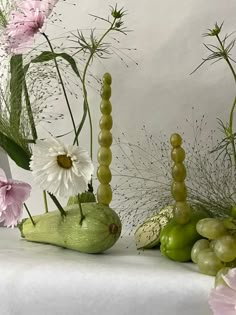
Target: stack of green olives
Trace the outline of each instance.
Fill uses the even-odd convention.
[[[186,173],[186,169],[183,163],[185,156],[185,150],[181,147],[182,139],[180,135],[176,133],[171,135],[170,142],[172,146],[171,157],[174,163],[172,169],[172,176],[173,180],[171,190],[172,195],[175,201],[174,210],[174,216],[177,223],[183,224],[187,223],[190,219],[191,215],[191,209],[189,205],[186,200],[187,196],[187,189],[185,183]]]
[[[191,252],[191,257],[192,261],[198,265],[199,271],[205,274],[214,276],[217,275],[216,282],[221,281],[221,274],[226,272],[229,268],[235,266],[236,254],[236,238],[233,232],[232,226],[233,224],[233,219],[207,218],[199,220],[196,226],[197,232],[204,238],[197,241],[194,245]]]
[[[98,137],[98,141],[100,145],[98,153],[98,160],[99,166],[97,172],[97,176],[100,183],[97,192],[97,198],[98,202],[107,205],[109,205],[112,199],[112,190],[110,184],[112,176],[109,166],[112,160],[112,153],[110,147],[113,141],[111,130],[113,125],[113,122],[111,114],[112,110],[112,106],[110,101],[111,93],[111,88],[112,78],[109,73],[105,73],[103,77],[103,83],[101,92],[101,96],[102,100],[101,103],[100,108],[102,115],[100,122],[100,128],[101,130]]]

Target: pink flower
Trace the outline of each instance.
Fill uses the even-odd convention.
[[[54,7],[58,0],[15,0],[16,6],[17,9],[11,12],[9,21],[5,31],[4,41],[6,46],[6,51],[16,54],[22,53],[27,47],[27,45],[31,44],[36,34],[41,31],[44,25],[46,20],[51,13]]]
[[[8,227],[12,227],[16,226],[18,222],[20,222],[22,216],[23,208],[23,204],[29,196],[31,191],[31,187],[29,184],[9,179],[6,178],[4,171],[0,168],[0,222],[4,222],[4,225]]]
[[[220,285],[211,291],[209,302],[210,306],[213,311],[214,315],[235,315],[236,313],[236,268],[234,268],[229,271],[226,276],[222,276],[227,285],[227,286]]]

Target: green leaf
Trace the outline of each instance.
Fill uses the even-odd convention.
[[[27,72],[29,67],[31,63],[39,63],[46,62],[54,60],[54,58],[61,58],[67,61],[70,65],[75,74],[81,79],[80,74],[76,64],[76,62],[73,57],[66,53],[54,53],[50,51],[47,51],[43,52],[29,63],[25,67],[25,73]]]
[[[23,88],[22,83],[24,78],[23,59],[22,55],[15,55],[11,57],[10,62],[10,75],[11,73],[10,82],[10,126],[14,128],[15,130],[19,130],[20,126],[20,119],[22,108],[22,90]]]
[[[13,161],[14,160],[17,165],[22,168],[26,170],[30,170],[29,166],[30,160],[30,154],[27,152],[19,145],[11,139],[2,133],[0,131],[0,145],[6,152],[10,157]]]

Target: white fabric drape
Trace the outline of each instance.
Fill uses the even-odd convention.
[[[151,250],[143,252],[137,252],[131,238],[123,238],[111,249],[104,254],[98,255],[89,255],[67,250],[54,246],[31,243],[20,239],[18,230],[0,229],[0,315],[7,315],[134,315],[208,315],[212,314],[208,306],[207,300],[210,290],[213,286],[214,278],[200,274],[196,270],[194,265],[189,263],[177,263],[162,257],[158,250]]]

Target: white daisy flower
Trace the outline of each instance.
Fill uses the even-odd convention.
[[[35,182],[44,190],[48,191],[56,196],[67,197],[81,193],[87,190],[87,187],[93,173],[94,169],[92,162],[87,151],[84,150],[77,146],[70,145],[67,147],[59,140],[52,137],[45,140],[37,140],[37,141],[33,148],[33,152],[30,165]]]

